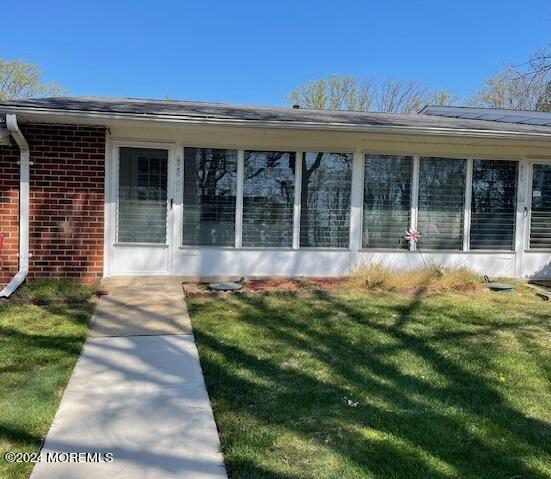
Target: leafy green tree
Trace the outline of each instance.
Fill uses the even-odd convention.
[[[19,99],[26,99],[34,97],[57,96],[64,94],[66,92],[56,83],[49,83],[47,84],[42,82],[42,72],[36,65],[17,60],[9,61],[0,59],[0,101]]]

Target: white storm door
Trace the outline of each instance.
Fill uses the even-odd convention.
[[[116,212],[114,220],[114,241],[111,260],[111,275],[169,275],[170,269],[172,227],[172,213],[171,209],[173,204],[172,175],[174,151],[172,147],[149,144],[134,144],[120,143],[115,146],[115,157],[114,172],[115,178]]]
[[[526,227],[525,244],[522,265],[522,272],[524,277],[545,278],[551,277],[551,161],[538,161],[531,162],[529,170],[526,218]]]

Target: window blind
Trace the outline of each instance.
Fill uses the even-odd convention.
[[[418,209],[417,229],[422,234],[417,244],[419,248],[436,249],[454,249],[461,250],[463,246],[463,229],[466,170],[466,160],[429,157],[421,157],[420,161],[419,174]]]
[[[184,148],[183,200],[183,232],[182,241],[183,245],[211,246],[235,246],[235,218],[236,196],[237,160],[237,150],[201,148]]]
[[[246,151],[244,161],[243,205],[242,243],[243,247],[292,247],[293,232],[295,168],[295,152],[285,152]]]
[[[168,150],[139,148],[121,147],[119,151],[119,194],[117,206],[118,220],[117,237],[119,242],[146,243],[166,243],[167,207],[167,174]]]
[[[302,165],[300,235],[300,247],[326,247],[349,248],[350,212],[350,201],[352,174],[352,153],[320,153],[309,152],[303,154]]]
[[[413,164],[412,157],[406,156],[382,155],[370,155],[365,156],[364,173],[364,202],[362,248],[408,248],[409,244],[404,237],[406,232],[410,226],[411,186]]]
[[[470,243],[470,250],[514,250],[514,245],[517,173],[518,167],[517,161],[486,160],[473,160],[473,168]]]
[[[530,229],[530,249],[551,249],[551,165],[547,164],[533,164],[532,199]]]

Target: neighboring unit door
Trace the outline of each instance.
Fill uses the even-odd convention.
[[[530,164],[528,181],[529,183],[526,207],[526,228],[525,245],[522,263],[523,276],[538,278],[551,278],[551,161],[535,161]]]
[[[116,208],[112,233],[113,239],[110,262],[110,275],[167,275],[170,271],[170,246],[172,234],[172,217],[171,213],[172,199],[170,175],[173,153],[173,149],[148,145],[126,144],[115,144],[115,160],[114,165]]]

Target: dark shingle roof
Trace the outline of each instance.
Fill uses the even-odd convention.
[[[353,112],[326,110],[242,106],[216,103],[188,101],[158,100],[126,98],[122,99],[91,97],[54,97],[28,100],[9,101],[0,103],[0,110],[17,110],[50,112],[79,112],[112,115],[139,115],[143,117],[201,121],[214,120],[247,123],[263,122],[284,124],[290,127],[308,124],[321,127],[332,125],[348,126],[352,130],[356,127],[396,127],[458,131],[465,130],[473,132],[521,133],[545,135],[551,135],[551,127],[511,124],[480,120],[455,118],[415,114],[394,114],[374,112]]]
[[[419,113],[427,115],[440,116],[451,118],[458,118],[467,119],[530,125],[535,125],[551,127],[551,112],[513,109],[478,107],[452,106],[438,106],[426,105]]]

